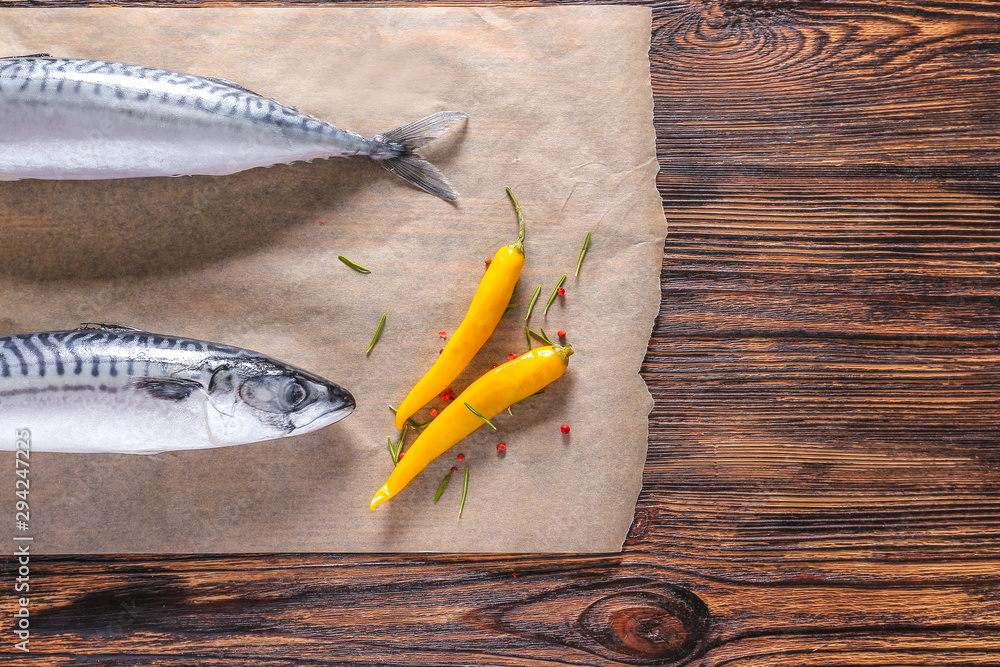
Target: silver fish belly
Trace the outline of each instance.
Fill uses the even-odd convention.
[[[157,334],[115,325],[88,325],[75,330],[0,336],[0,449],[12,450],[16,439],[2,435],[28,428],[34,451],[87,453],[94,452],[141,453],[238,445],[310,432],[345,418],[355,407],[354,396],[337,384],[250,350],[198,340]]]
[[[101,61],[28,56],[0,58],[0,179],[14,180],[23,178],[80,180],[183,175],[226,175],[256,167],[334,157],[366,156],[429,193],[451,201],[458,197],[442,173],[417,154],[416,150],[467,116],[461,112],[440,112],[374,137],[367,138],[305,114],[229,81],[140,66]]]

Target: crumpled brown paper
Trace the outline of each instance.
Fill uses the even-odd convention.
[[[650,397],[638,373],[659,301],[658,276],[666,227],[654,181],[656,168],[648,62],[650,11],[642,7],[515,8],[132,9],[4,10],[0,54],[38,53],[123,61],[230,79],[291,106],[369,136],[439,110],[468,111],[469,123],[423,151],[449,176],[462,198],[454,206],[420,192],[366,160],[338,160],[258,169],[227,177],[193,177],[87,182],[0,182],[0,334],[72,328],[81,322],[108,322],[248,347],[325,376],[351,389],[359,403],[355,413],[340,423],[305,436],[244,446],[151,455],[34,454],[30,469],[30,528],[9,533],[32,537],[35,553],[373,551],[611,552],[619,550],[631,521],[645,457]],[[505,184],[519,196],[527,219],[526,263],[512,311],[454,387],[458,392],[487,368],[525,350],[524,313],[531,292],[541,283],[543,303],[562,273],[570,276],[546,317],[536,305],[531,328],[564,329],[576,350],[565,375],[545,391],[495,418],[499,431],[482,428],[432,464],[398,496],[372,513],[367,502],[392,469],[386,439],[397,437],[390,410],[434,361],[443,342],[437,332],[455,330],[484,270],[483,260],[518,232]],[[460,520],[458,475],[436,505],[433,493],[451,465],[470,466],[468,498]],[[368,357],[363,353],[382,312],[388,315],[381,339]],[[587,230],[594,234],[578,278],[572,274]],[[2,452],[0,463],[14,489],[14,453]],[[359,274],[336,260],[339,253],[373,270]]]

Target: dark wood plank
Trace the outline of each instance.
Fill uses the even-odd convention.
[[[1000,654],[1000,613],[996,593],[1000,571],[1000,396],[1000,267],[1000,190],[996,155],[1000,142],[1000,9],[988,2],[885,2],[655,1],[651,58],[661,175],[658,180],[670,226],[662,272],[663,303],[642,372],[655,398],[644,487],[624,554],[601,556],[318,556],[51,558],[32,561],[32,662],[4,641],[0,656],[23,664],[182,665],[755,665],[993,665]],[[2,580],[14,580],[16,563],[7,561]]]

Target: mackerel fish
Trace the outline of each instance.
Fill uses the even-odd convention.
[[[32,451],[88,453],[148,453],[238,445],[306,433],[337,422],[352,412],[356,404],[350,392],[332,382],[250,350],[192,339],[151,333],[127,327],[101,324],[83,326],[74,330],[0,336],[0,435],[0,449],[13,449],[15,430],[29,429]]]
[[[450,126],[468,117],[464,112],[446,110],[369,138],[305,114],[227,80],[129,64],[91,60],[54,58],[45,53],[26,56],[0,58],[0,180],[35,179],[82,180],[191,175],[227,175],[257,167],[335,157],[365,156],[424,191],[446,200],[457,200],[457,194],[442,173],[417,153],[417,149],[444,133]]]

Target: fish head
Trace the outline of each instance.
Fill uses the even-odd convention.
[[[343,387],[311,373],[265,358],[249,358],[235,362],[229,361],[212,371],[206,391],[208,397],[207,418],[211,439],[221,445],[243,444],[307,433],[334,423],[350,414],[356,406],[353,396]]]

